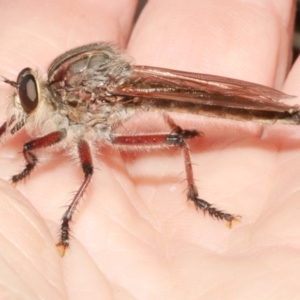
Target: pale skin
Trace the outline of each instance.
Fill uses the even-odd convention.
[[[190,143],[194,171],[200,196],[225,211],[243,216],[240,223],[233,223],[232,229],[228,229],[223,222],[215,220],[196,211],[192,205],[186,202],[183,159],[179,150],[157,151],[150,153],[120,155],[117,151],[99,146],[99,154],[94,155],[95,173],[90,186],[71,224],[72,232],[71,246],[64,258],[60,257],[55,245],[58,235],[60,218],[83,177],[78,160],[73,160],[62,151],[46,158],[43,152],[40,165],[27,181],[14,188],[7,180],[21,170],[24,164],[21,153],[23,143],[31,139],[24,132],[15,136],[7,135],[2,141],[0,183],[0,236],[1,280],[0,295],[9,295],[13,299],[218,299],[288,299],[299,296],[300,242],[300,140],[299,127],[279,125],[263,127],[258,124],[209,119],[197,116],[175,115],[175,119],[183,128],[200,130],[206,135]],[[127,0],[92,3],[84,1],[37,1],[33,0],[15,5],[3,0],[0,31],[1,45],[1,75],[15,81],[19,71],[25,67],[39,68],[43,75],[51,61],[59,54],[74,47],[96,41],[111,41],[126,49],[136,63],[237,78],[275,87],[289,94],[300,95],[300,65],[298,60],[290,72],[290,43],[293,30],[294,2],[285,0],[233,1],[183,1],[150,1],[130,35],[136,2]],[[1,83],[1,120],[5,122],[5,108],[13,89]],[[157,114],[146,129],[152,128],[162,118]],[[138,117],[132,128],[136,131],[143,117]],[[298,97],[290,103],[300,102]]]

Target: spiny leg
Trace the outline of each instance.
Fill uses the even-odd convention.
[[[203,135],[202,133],[196,130],[184,130],[173,121],[169,116],[165,115],[165,119],[172,131],[168,134],[153,134],[131,135],[112,135],[112,143],[118,145],[123,146],[154,147],[179,147],[183,149],[185,168],[187,178],[188,188],[187,197],[195,204],[196,208],[201,209],[205,214],[206,212],[212,217],[226,221],[229,228],[233,221],[238,221],[241,217],[227,213],[226,213],[216,208],[209,203],[199,197],[197,189],[195,185],[191,160],[188,147],[186,143],[186,139],[191,139]]]
[[[5,134],[9,126],[13,124],[12,123],[16,120],[15,115],[13,115],[10,120],[9,122],[5,122],[1,125],[0,130],[0,138]],[[18,130],[13,130],[16,126],[17,124],[18,126],[20,122],[18,122],[13,128],[11,132],[13,134]],[[20,126],[17,127],[22,128],[21,124]]]
[[[200,198],[199,197],[198,191],[195,185],[191,160],[189,150],[186,143],[184,142],[181,147],[183,151],[184,157],[185,169],[187,178],[188,188],[188,194],[187,192],[188,199],[192,201],[195,205],[197,209],[201,209],[204,213],[205,214],[206,212],[211,216],[217,219],[225,220],[227,222],[227,226],[231,229],[232,222],[235,221],[239,221],[240,217],[239,216],[226,213],[216,208],[206,201]]]
[[[184,157],[185,169],[187,178],[188,190],[187,195],[189,200],[191,200],[195,205],[197,209],[201,209],[205,214],[206,212],[211,216],[217,219],[225,220],[230,229],[233,221],[239,221],[240,216],[230,214],[222,211],[216,208],[206,201],[200,198],[198,192],[197,188],[194,182],[194,178],[191,159],[188,147],[185,140],[190,139],[203,134],[194,130],[184,130],[175,123],[168,115],[164,115],[165,120],[171,128],[173,133],[177,133],[177,138],[169,141],[178,146],[182,148]]]
[[[57,143],[61,141],[65,138],[66,134],[66,130],[62,130],[60,131],[56,131],[39,138],[30,141],[24,144],[23,149],[23,155],[25,159],[26,163],[24,170],[20,173],[12,177],[12,182],[15,184],[27,177],[32,171],[35,168],[38,161],[37,156],[33,153],[36,149],[48,147]]]
[[[1,125],[0,130],[0,137],[6,132],[7,126],[7,122],[5,122]]]
[[[91,153],[90,148],[87,142],[81,139],[78,144],[78,152],[83,172],[84,172],[84,180],[68,208],[64,214],[62,220],[60,235],[60,239],[56,246],[59,250],[62,257],[65,253],[69,245],[70,231],[69,224],[82,196],[90,182],[92,177],[93,171],[93,166]]]

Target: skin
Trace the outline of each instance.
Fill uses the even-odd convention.
[[[278,124],[264,127],[258,124],[209,119],[197,116],[171,115],[181,127],[202,130],[206,136],[190,143],[195,176],[201,197],[228,212],[241,215],[243,219],[229,230],[223,222],[215,220],[196,211],[191,203],[186,203],[183,159],[179,150],[156,151],[149,153],[119,153],[107,147],[99,147],[99,154],[94,153],[95,175],[72,223],[72,245],[62,260],[55,247],[61,217],[83,177],[78,160],[71,159],[62,151],[46,158],[43,152],[39,166],[27,181],[14,188],[7,180],[20,171],[24,163],[21,153],[23,143],[30,139],[24,131],[13,137],[6,135],[1,148],[0,193],[0,298],[23,299],[218,299],[286,299],[299,296],[300,242],[300,161],[299,156],[300,136],[298,127]],[[133,57],[136,63],[232,77],[275,87],[290,94],[299,95],[300,64],[297,60],[290,72],[290,60],[295,2],[285,0],[233,1],[203,1],[165,0],[150,0],[131,33],[136,1],[74,1],[32,1],[13,3],[1,0],[0,36],[1,40],[1,74],[14,81],[23,67],[38,68],[44,75],[49,64],[56,56],[73,47],[97,41],[108,41],[121,45]],[[5,122],[5,108],[14,89],[1,83],[1,104],[0,117]],[[150,129],[169,131],[157,114],[148,124],[155,124]],[[146,117],[139,117],[127,127],[137,132]],[[299,103],[299,96],[290,102]]]

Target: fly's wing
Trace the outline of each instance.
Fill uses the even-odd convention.
[[[196,105],[229,108],[241,110],[247,110],[273,112],[285,112],[292,113],[300,110],[297,105],[291,106],[280,101],[294,97],[265,86],[244,81],[211,75],[192,73],[153,67],[145,66],[134,66],[130,77],[125,84],[116,88],[112,93],[143,98],[143,103],[149,99],[149,103],[155,99],[175,102],[184,102]]]

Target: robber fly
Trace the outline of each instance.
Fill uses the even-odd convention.
[[[62,218],[59,241],[57,245],[63,256],[69,244],[70,236],[70,222],[84,192],[90,183],[93,173],[91,146],[98,142],[116,146],[147,148],[180,147],[183,152],[187,182],[187,198],[193,202],[197,208],[218,219],[225,220],[230,227],[232,222],[239,219],[237,215],[226,213],[200,198],[194,182],[192,166],[187,141],[202,135],[199,131],[180,128],[166,113],[170,111],[247,121],[256,121],[264,123],[280,122],[290,124],[300,124],[300,107],[286,104],[280,101],[292,97],[276,90],[260,85],[243,81],[216,76],[192,73],[153,67],[132,65],[129,58],[116,47],[106,43],[96,43],[73,49],[56,58],[49,67],[47,81],[40,80],[36,72],[29,68],[22,69],[15,81],[4,79],[6,83],[14,87],[16,92],[8,108],[7,120],[0,128],[0,136],[9,130],[12,135],[24,128],[34,138],[23,145],[23,153],[26,164],[24,170],[12,177],[12,182],[17,183],[27,177],[36,167],[38,160],[35,150],[56,145],[56,149],[64,149],[75,148],[84,174],[84,180]],[[118,133],[118,127],[139,111],[161,111],[170,129],[169,133],[153,134],[141,134],[129,135]],[[44,134],[36,137],[36,129]]]

